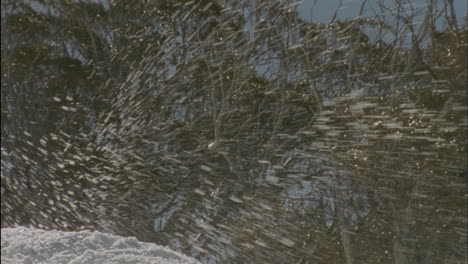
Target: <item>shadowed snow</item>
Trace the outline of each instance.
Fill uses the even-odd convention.
[[[187,264],[191,263],[195,264],[200,262],[173,251],[168,248],[149,243],[144,243],[139,241],[134,238],[121,237],[103,233],[86,231],[76,232],[66,232],[54,230],[50,231],[21,227],[15,228],[6,228],[1,230],[1,263],[21,263],[30,264],[34,263],[53,264],[65,263],[74,264],[96,264],[94,263],[131,264],[137,263],[144,264]]]

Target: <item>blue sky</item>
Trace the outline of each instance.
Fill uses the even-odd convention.
[[[301,18],[307,21],[325,23],[329,23],[334,14],[337,7],[339,6],[340,0],[303,0],[303,2],[297,6],[298,11]],[[359,15],[360,8],[364,0],[341,0],[342,4],[337,15],[337,19],[345,19],[355,17]],[[464,0],[454,0],[454,5],[456,12],[458,22],[461,24],[463,20],[463,16],[467,15],[468,1]],[[365,15],[373,15],[374,13],[371,7],[374,7],[377,12],[379,10],[378,6],[379,0],[368,0],[366,4]],[[424,8],[429,0],[411,0],[403,2],[411,2],[415,8]],[[385,0],[384,2],[387,7],[395,6],[395,0]],[[437,2],[443,3],[443,1],[439,1]],[[315,1],[315,7],[313,8],[314,3]]]

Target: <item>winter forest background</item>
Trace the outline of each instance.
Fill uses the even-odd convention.
[[[1,17],[1,227],[20,225],[63,230],[96,230],[168,246],[206,263],[467,263],[467,6],[457,0],[334,1],[333,9],[324,7],[323,1],[209,0],[112,1],[2,0]],[[343,15],[349,7],[356,13]]]

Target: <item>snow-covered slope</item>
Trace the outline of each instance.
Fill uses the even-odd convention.
[[[140,242],[133,238],[121,237],[103,233],[86,231],[76,232],[49,231],[22,227],[1,229],[1,263],[50,264],[94,264],[98,263],[127,264],[190,264],[188,263],[198,264],[199,262],[193,259],[173,251],[168,248],[149,243]]]

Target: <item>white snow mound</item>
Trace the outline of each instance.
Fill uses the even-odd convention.
[[[27,264],[94,264],[98,263],[107,264],[197,264],[201,263],[196,260],[173,251],[168,248],[149,243],[144,243],[132,238],[123,237],[97,232],[84,231],[78,232],[66,232],[54,230],[50,231],[21,227],[15,228],[7,228],[1,229],[1,263],[16,264],[22,263]]]

